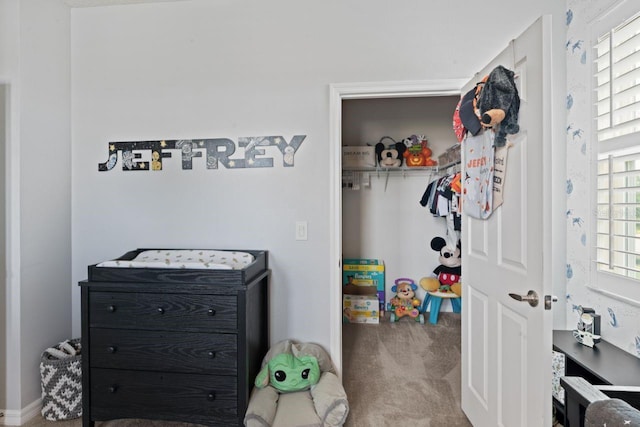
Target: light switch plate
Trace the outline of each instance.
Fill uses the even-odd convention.
[[[297,221],[296,223],[296,227],[295,232],[296,240],[302,241],[306,241],[307,239],[307,221]]]

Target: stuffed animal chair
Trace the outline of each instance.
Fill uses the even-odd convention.
[[[346,394],[341,382],[335,373],[335,369],[329,356],[320,345],[309,343],[296,343],[290,340],[286,340],[273,345],[264,358],[260,373],[257,375],[244,420],[245,427],[310,427],[314,426],[323,427],[342,426],[346,420],[349,410]]]

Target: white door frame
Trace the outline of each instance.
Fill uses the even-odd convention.
[[[329,143],[330,189],[330,218],[329,223],[330,231],[330,263],[329,267],[330,277],[330,353],[340,377],[342,376],[342,299],[341,276],[342,240],[342,190],[341,185],[342,101],[346,99],[381,98],[393,98],[460,95],[461,89],[468,79],[445,79],[439,80],[385,82],[330,84],[330,139]]]

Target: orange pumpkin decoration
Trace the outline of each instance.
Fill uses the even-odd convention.
[[[433,166],[437,163],[435,160],[431,159],[432,151],[427,145],[427,140],[422,140],[420,144],[415,144],[406,150],[403,155],[405,158],[406,165],[410,167],[429,166]]]

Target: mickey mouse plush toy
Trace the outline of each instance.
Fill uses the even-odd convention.
[[[459,296],[461,295],[461,248],[459,240],[455,249],[447,246],[445,239],[441,237],[434,237],[431,241],[431,248],[435,251],[440,252],[439,263],[441,264],[432,271],[436,277],[425,277],[420,280],[420,286],[428,292],[452,292]]]
[[[406,147],[404,143],[394,141],[394,144],[392,144],[387,147],[382,142],[376,143],[375,150],[377,155],[378,165],[382,168],[395,167],[399,167],[402,165],[403,157]],[[383,139],[387,138],[392,139],[389,137],[384,137]]]

